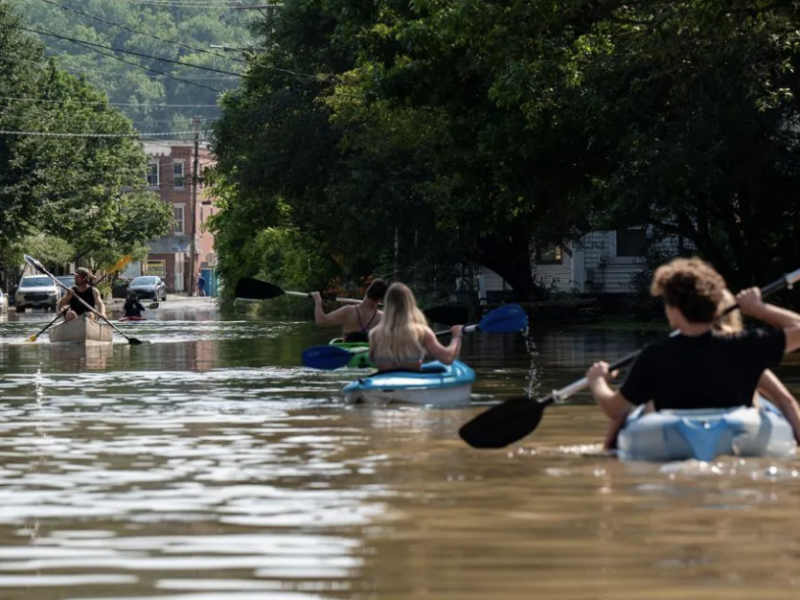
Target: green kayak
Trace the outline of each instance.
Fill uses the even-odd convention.
[[[340,338],[335,338],[328,343],[346,350],[353,354],[352,359],[344,366],[351,368],[375,368],[375,365],[370,361],[368,352],[369,344],[365,342],[345,342]]]

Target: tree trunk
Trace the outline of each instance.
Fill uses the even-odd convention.
[[[530,300],[540,296],[540,290],[533,282],[530,247],[531,235],[527,228],[522,223],[512,227],[508,235],[487,237],[482,240],[475,254],[472,258],[480,264],[487,267],[502,277],[512,288],[514,298],[518,300]]]

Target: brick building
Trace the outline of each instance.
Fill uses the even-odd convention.
[[[146,175],[148,186],[159,193],[162,200],[172,205],[174,221],[171,231],[167,236],[148,242],[150,251],[146,260],[141,263],[131,264],[125,274],[131,276],[143,274],[158,275],[163,279],[169,292],[192,292],[199,273],[215,269],[216,257],[213,248],[213,235],[204,228],[207,218],[216,212],[202,183],[198,183],[196,203],[194,207],[195,261],[195,273],[190,273],[190,253],[192,229],[192,178],[194,155],[194,141],[167,141],[151,142],[144,142],[144,150],[149,158]],[[199,164],[198,173],[202,176],[203,169],[215,163],[206,143],[201,143],[199,149]]]

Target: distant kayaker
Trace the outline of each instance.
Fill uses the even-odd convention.
[[[425,316],[418,308],[412,291],[403,283],[394,283],[387,290],[384,302],[384,315],[379,325],[372,330],[369,335],[370,348],[369,352],[371,361],[376,365],[379,371],[398,370],[419,370],[426,356],[450,365],[460,353],[463,325],[457,325],[451,328],[452,336],[449,346],[440,345],[437,337],[427,324]]]
[[[142,319],[142,313],[146,308],[140,303],[137,292],[132,291],[128,293],[126,301],[124,305],[124,318],[130,320]]]
[[[58,302],[57,309],[60,310],[67,308],[64,316],[66,321],[72,320],[85,313],[88,313],[90,318],[96,319],[96,316],[77,298],[81,299],[104,317],[106,316],[106,311],[105,306],[98,290],[90,284],[93,279],[93,276],[90,270],[84,267],[78,267],[73,275],[75,279],[75,285],[67,291],[64,297]]]
[[[318,326],[325,327],[333,327],[338,326],[342,328],[344,342],[368,342],[368,332],[381,322],[383,312],[378,308],[387,290],[387,285],[382,279],[375,279],[367,288],[364,299],[357,305],[344,306],[327,314],[323,312],[321,295],[316,291],[311,294],[315,303],[315,321]]]
[[[746,289],[736,296],[742,314],[761,320],[777,329],[761,328],[733,333],[715,330],[715,323],[727,289],[724,279],[711,266],[697,258],[674,260],[660,267],[655,273],[651,293],[664,299],[666,316],[671,326],[679,330],[679,334],[653,343],[643,349],[619,390],[612,389],[607,382],[617,374],[609,372],[608,363],[596,362],[586,373],[593,396],[606,415],[614,422],[621,422],[635,406],[651,402],[653,409],[716,409],[752,405],[756,389],[764,380],[765,370],[777,367],[785,354],[800,348],[800,314],[763,303],[759,288]],[[766,382],[765,390],[782,409],[793,427],[799,427],[797,409],[786,404],[786,393],[770,393],[768,388],[775,392],[775,382]]]

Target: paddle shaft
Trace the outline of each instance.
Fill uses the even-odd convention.
[[[346,304],[360,304],[363,300],[352,299],[346,298],[336,297],[331,299],[339,303]],[[311,298],[311,294],[309,293],[293,291],[283,290],[285,295],[300,297]]]
[[[37,333],[30,337],[26,339],[33,342],[35,341],[60,318],[63,316],[62,312],[59,312],[54,319],[50,322],[41,330]]]
[[[102,319],[111,327],[126,339],[128,340],[130,344],[139,344],[142,342],[135,338],[131,338],[120,330],[104,316],[96,310],[80,297],[75,294],[71,295],[76,298],[90,311]],[[58,280],[51,274],[37,261],[33,265],[33,266],[52,279],[60,286],[67,291],[71,290]]]
[[[538,401],[545,406],[555,403],[560,403],[579,392],[585,389],[589,384],[588,379],[585,377],[559,390],[555,390],[549,395]],[[800,279],[800,269],[798,269],[769,284],[761,289],[761,293],[762,297],[766,297],[784,289],[791,289],[795,283]],[[626,366],[635,360],[641,352],[640,349],[629,354],[610,365],[609,372],[612,372]],[[721,314],[726,315],[739,308],[738,302],[727,307]],[[677,329],[670,334],[671,337],[678,335],[680,332]]]

